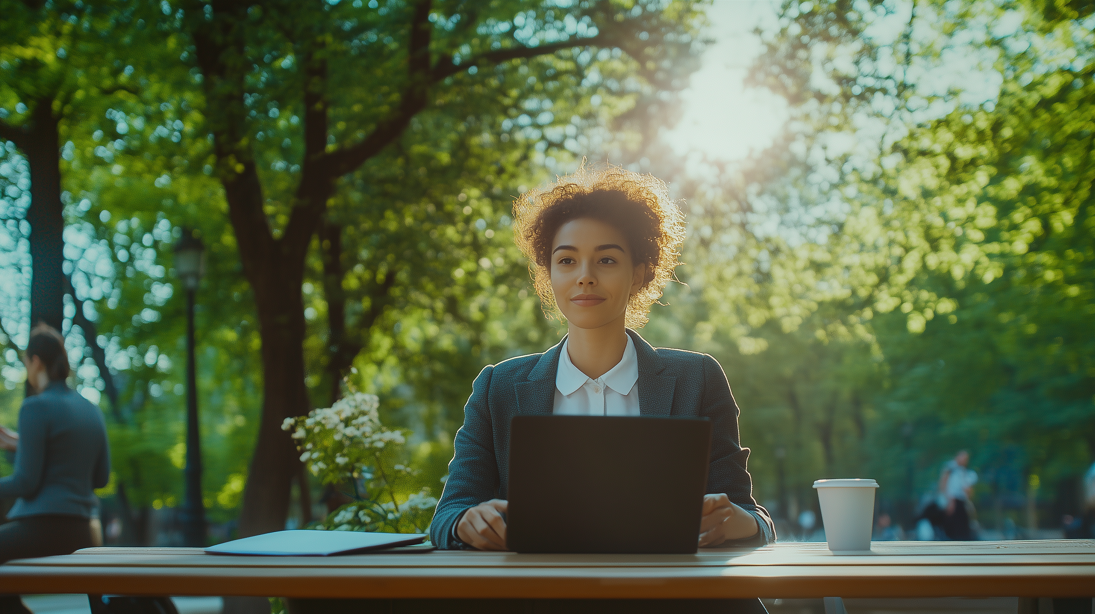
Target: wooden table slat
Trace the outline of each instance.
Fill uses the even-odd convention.
[[[135,555],[84,554],[11,561],[10,566],[77,568],[81,567],[120,568],[296,568],[313,567],[327,569],[339,568],[360,569],[397,568],[417,569],[480,568],[529,568],[538,569],[561,568],[652,568],[752,566],[922,566],[1095,565],[1095,554],[1060,554],[1048,559],[1046,555],[912,555],[883,555],[861,556],[815,555],[795,553],[761,552],[731,557],[664,557],[644,556],[624,557],[548,555],[499,555],[479,557],[407,555],[352,555],[332,557],[318,557],[178,556],[165,553],[157,556]]]
[[[509,553],[450,552],[363,555],[336,557],[224,557],[204,554],[199,549],[87,549],[72,555],[11,562],[0,567],[0,593],[103,593],[149,595],[241,595],[350,598],[597,598],[867,597],[953,597],[957,596],[1088,597],[1095,593],[1095,540],[1075,541],[941,543],[887,542],[874,544],[874,554],[863,556],[836,556],[822,544],[780,544],[756,550],[705,550],[695,555],[520,555]]]

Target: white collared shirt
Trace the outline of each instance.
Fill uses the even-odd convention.
[[[553,414],[561,415],[640,416],[637,380],[639,375],[635,346],[629,334],[621,361],[598,379],[591,379],[574,365],[568,353],[569,340],[565,341],[561,349],[557,372]]]

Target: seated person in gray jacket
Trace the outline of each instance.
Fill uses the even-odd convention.
[[[109,451],[105,424],[101,410],[65,384],[70,368],[63,338],[57,330],[45,324],[40,324],[32,330],[24,356],[28,382],[35,395],[25,398],[19,413],[17,433],[0,426],[0,447],[16,451],[13,475],[0,479],[0,498],[18,498],[8,515],[9,522],[0,526],[0,564],[15,559],[67,554],[79,549],[103,544],[97,514],[98,500],[93,489],[107,486],[110,473]],[[18,596],[0,596],[0,614],[12,612],[28,613]]]
[[[463,425],[456,435],[450,474],[430,528],[431,541],[440,548],[506,549],[506,498],[510,418],[516,414],[564,414],[620,416],[663,415],[706,417],[712,421],[713,434],[707,494],[703,503],[699,546],[762,545],[775,541],[774,527],[766,510],[755,503],[746,466],[749,450],[740,446],[737,420],[739,411],[721,366],[710,355],[651,347],[634,330],[647,322],[647,314],[673,276],[685,231],[683,214],[668,196],[665,184],[653,177],[611,167],[600,171],[581,170],[544,189],[527,192],[515,202],[515,241],[533,264],[534,284],[547,312],[561,313],[569,328],[563,340],[546,352],[511,359],[483,369],[474,382]],[[629,502],[621,502],[623,514]]]

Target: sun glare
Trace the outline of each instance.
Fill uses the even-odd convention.
[[[684,108],[681,120],[667,135],[670,144],[679,155],[703,154],[714,160],[735,161],[768,147],[779,133],[787,118],[786,104],[783,99],[765,90],[747,88],[744,83],[749,64],[761,50],[760,41],[752,31],[758,25],[775,19],[775,4],[762,0],[715,0],[709,12],[710,27],[706,33],[714,42],[705,52],[700,70],[693,75],[690,85],[682,94]]]

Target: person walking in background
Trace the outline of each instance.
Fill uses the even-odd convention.
[[[79,549],[101,545],[102,538],[97,515],[98,502],[93,489],[107,486],[110,473],[109,450],[105,422],[99,409],[65,384],[70,368],[63,338],[57,330],[43,323],[33,329],[23,358],[29,385],[35,394],[25,399],[20,410],[17,432],[6,429],[0,430],[0,447],[16,451],[13,475],[0,479],[0,498],[18,498],[8,515],[10,522],[0,525],[0,564],[15,559],[67,554]],[[17,595],[0,596],[0,614],[29,613]]]
[[[1069,515],[1064,517],[1064,525],[1065,537],[1071,539],[1090,539],[1095,538],[1095,464],[1094,462],[1083,476],[1082,489],[1083,500],[1080,515],[1075,517]]]
[[[952,460],[945,464],[938,485],[941,503],[944,513],[942,517],[942,527],[948,538],[955,540],[974,540],[971,524],[970,513],[973,509],[971,496],[973,487],[978,481],[977,473],[968,468],[970,456],[967,450],[961,450]]]

